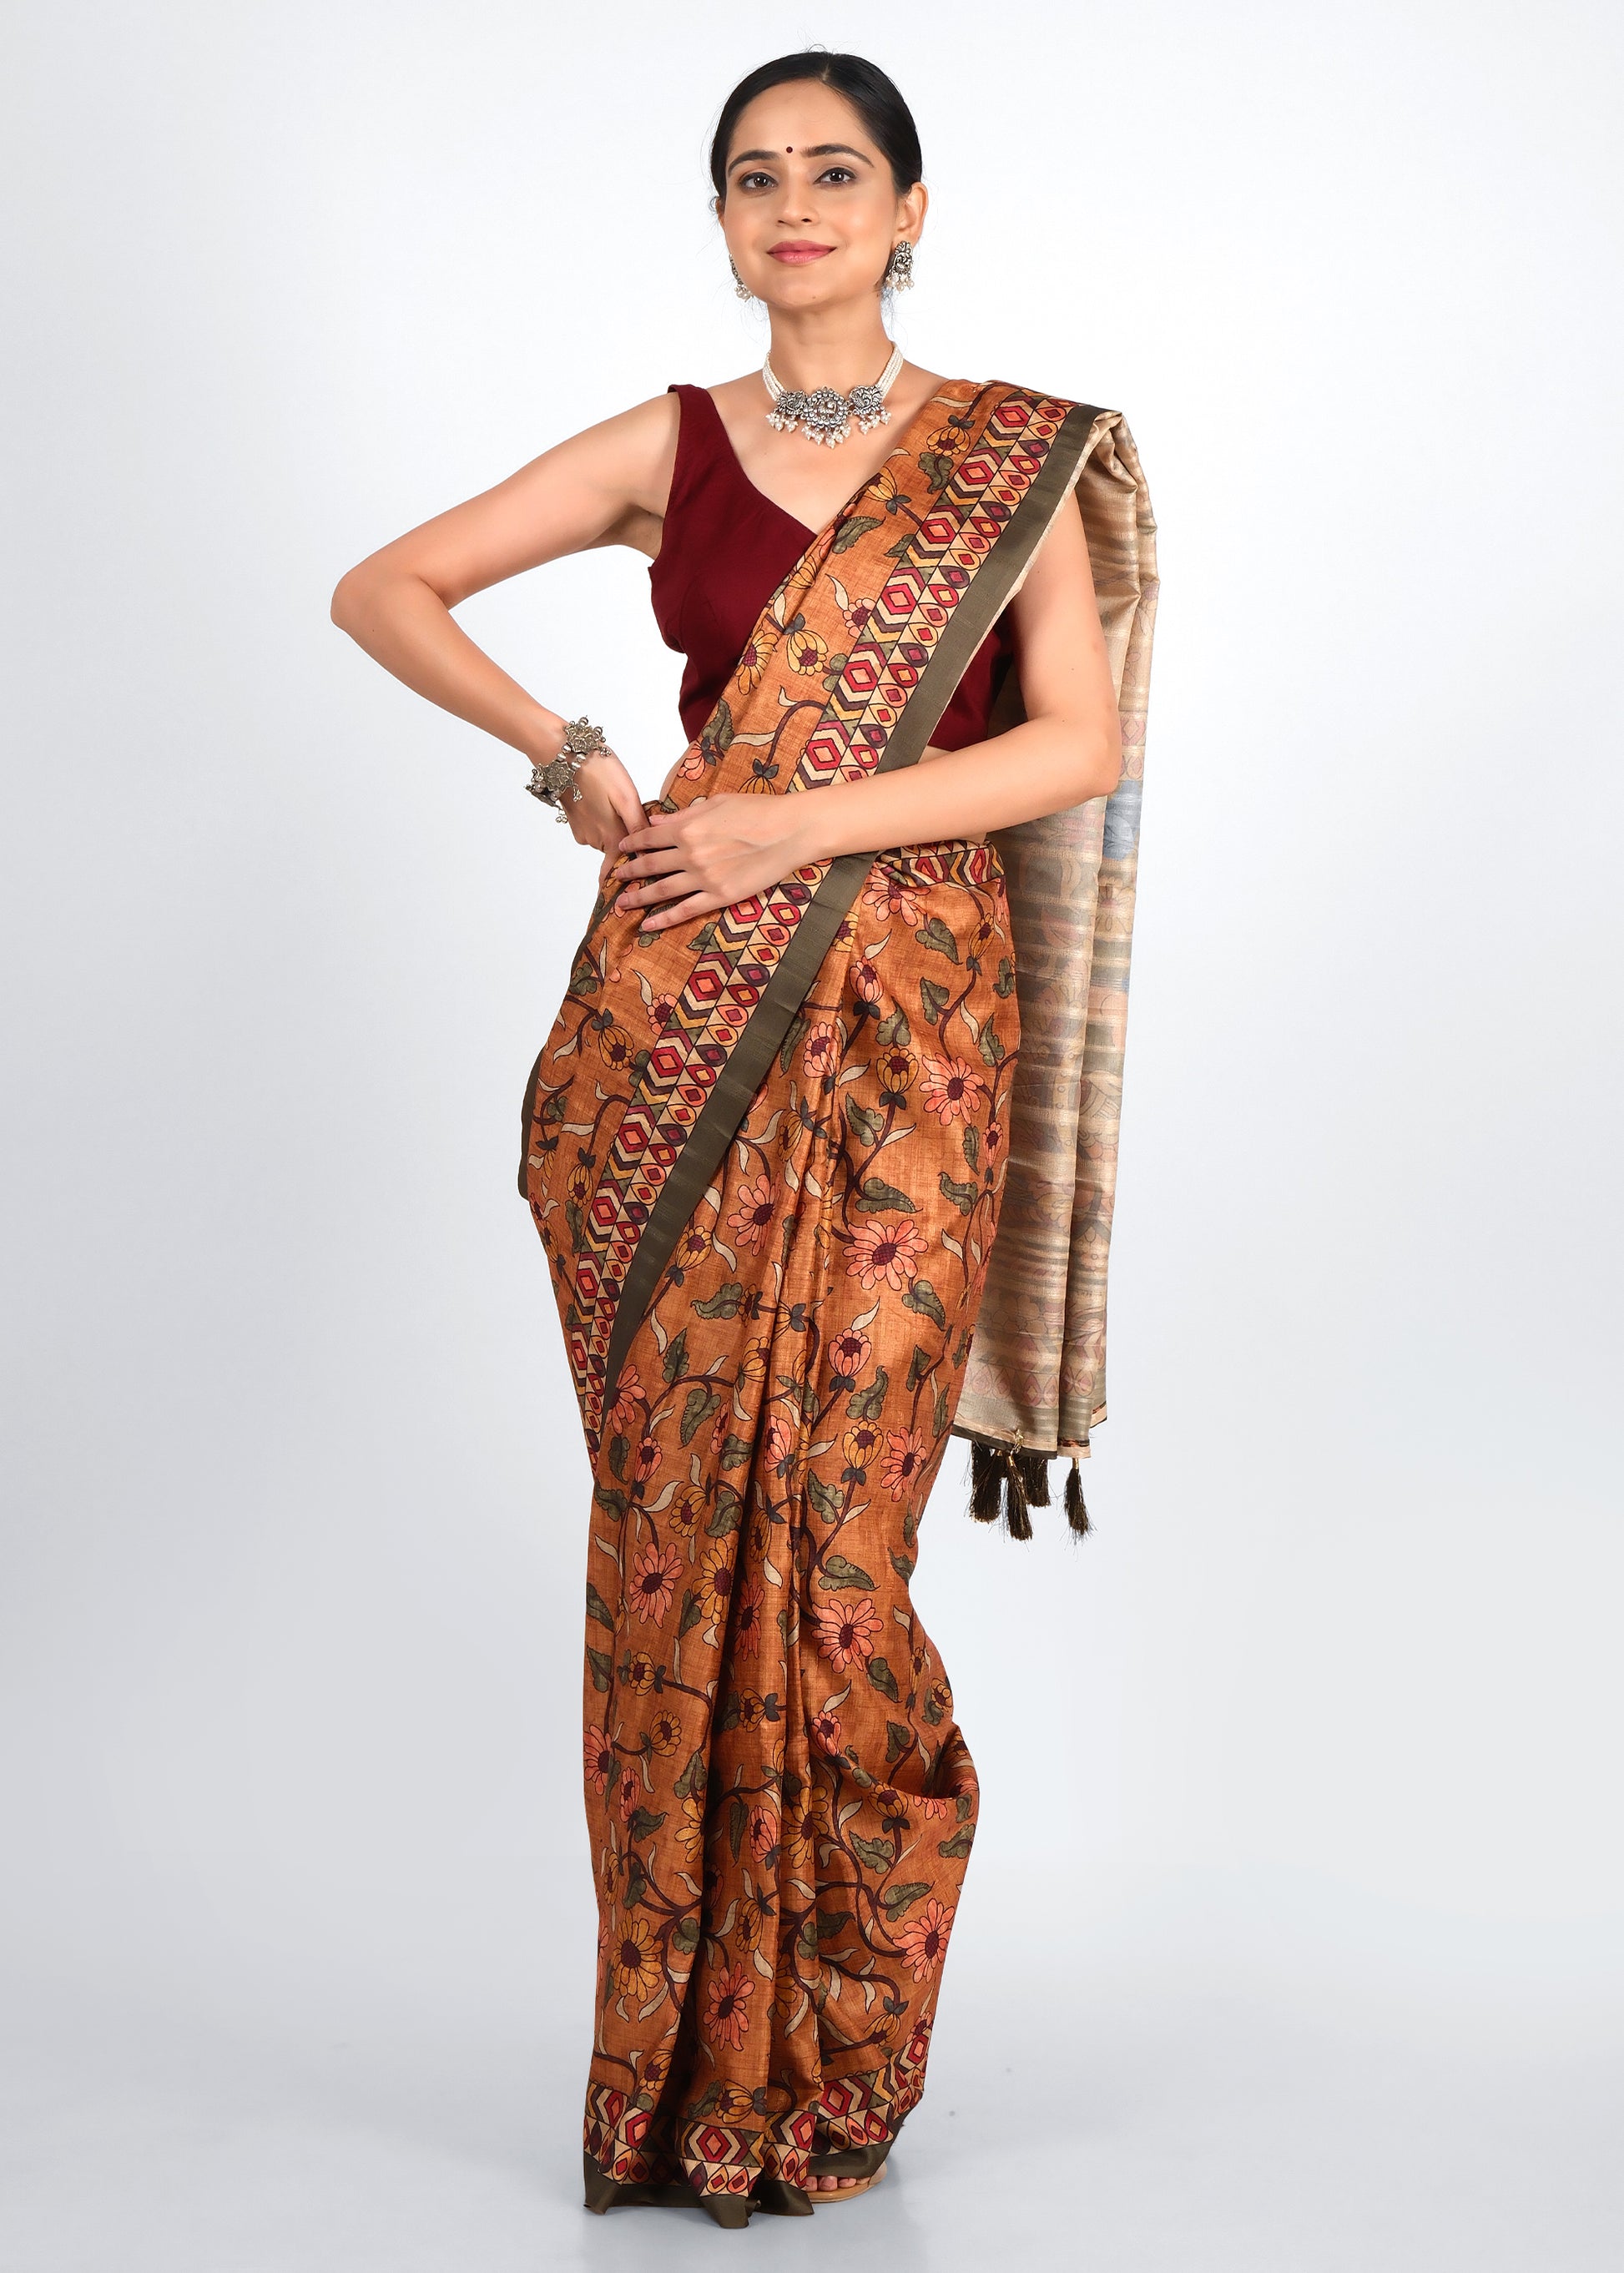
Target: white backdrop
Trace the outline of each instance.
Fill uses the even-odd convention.
[[[678,380],[725,378],[760,355],[706,208],[708,130],[734,78],[808,38],[872,54],[916,108],[934,202],[900,334],[919,361],[1122,406],[1139,442],[1162,527],[1162,574],[1113,1288],[1111,1417],[1086,1474],[1098,1534],[1074,1553],[1056,1510],[1026,1549],[967,1524],[957,1453],[933,1501],[918,1583],[987,1790],[929,2096],[891,2187],[851,2211],[909,2268],[1025,2245],[1027,2262],[1135,2269],[1602,2266],[1624,1974],[1618,1729],[1618,216],[1619,17],[1600,4],[1071,5],[669,9],[350,0],[84,5],[18,8],[7,34],[7,1011],[8,1426],[0,1812],[15,2001],[11,2255],[21,2273],[512,2268],[703,2247],[709,2228],[581,2218],[575,2151],[591,1984],[577,1725],[587,1470],[541,1251],[515,1187],[520,1094],[593,896],[593,866],[522,792],[523,763],[396,687],[327,623],[330,586],[353,559],[577,427]],[[658,643],[635,555],[561,563],[469,604],[468,627],[546,701],[605,719],[649,791],[675,754],[678,660]],[[821,2260],[826,2228],[757,2225],[755,2247]]]

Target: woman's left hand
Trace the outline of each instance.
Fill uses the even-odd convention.
[[[726,793],[695,800],[676,814],[659,815],[620,840],[623,858],[609,881],[620,888],[613,903],[617,912],[649,909],[641,928],[650,931],[670,927],[748,899],[821,857],[811,844],[808,820],[814,792],[783,795]]]

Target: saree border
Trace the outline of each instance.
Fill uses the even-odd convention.
[[[604,1365],[604,1401],[613,1401],[628,1352],[679,1238],[720,1167],[731,1142],[877,856],[877,851],[838,856],[800,916],[793,936],[729,1053],[647,1218],[621,1287]],[[1039,544],[1075,484],[1104,424],[1120,414],[1084,403],[1068,409],[1041,469],[935,646],[881,756],[866,777],[917,763],[965,671],[1028,571]]]

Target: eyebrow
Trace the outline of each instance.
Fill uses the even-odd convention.
[[[810,159],[837,154],[849,155],[871,165],[874,161],[864,154],[851,146],[833,144],[805,147],[801,154]],[[736,167],[748,161],[774,161],[782,153],[763,149],[743,152],[731,161],[727,169],[729,173]]]

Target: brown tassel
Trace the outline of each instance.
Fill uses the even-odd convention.
[[[1081,1487],[1078,1459],[1073,1455],[1071,1469],[1064,1486],[1064,1504],[1069,1526],[1073,1534],[1080,1537],[1089,1533],[1092,1528]]]
[[[1034,1536],[1022,1477],[1021,1456],[1007,1449],[1004,1454],[1006,1473],[1004,1482],[1004,1514],[1008,1534],[1016,1540],[1027,1541]]]
[[[1049,1456],[1034,1451],[1022,1451],[1016,1455],[1026,1502],[1030,1506],[1043,1508],[1050,1504]]]
[[[999,1512],[1001,1470],[996,1452],[992,1445],[978,1438],[972,1440],[972,1492],[969,1512],[979,1521],[989,1523],[996,1521]]]

